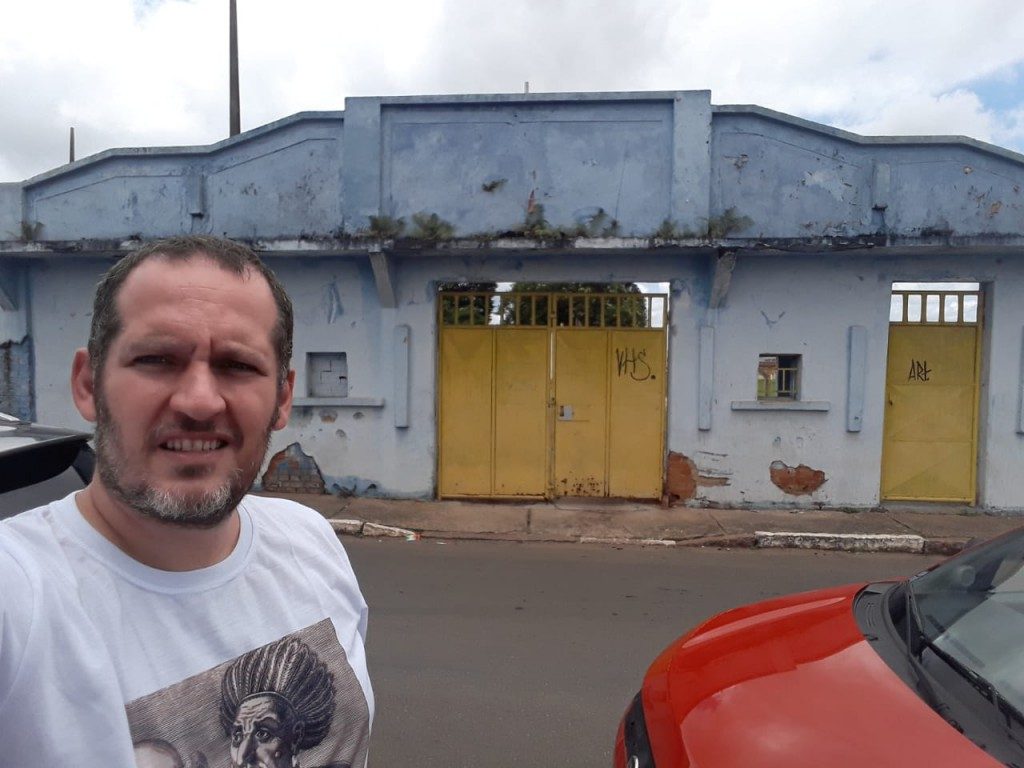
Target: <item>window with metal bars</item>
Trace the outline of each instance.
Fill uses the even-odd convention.
[[[492,326],[607,328],[664,328],[667,322],[667,296],[663,294],[617,293],[581,293],[453,292],[440,293],[439,314],[440,323],[445,326],[483,327]]]
[[[757,375],[757,400],[797,400],[799,396],[801,355],[769,354],[763,354],[759,356]]]
[[[922,284],[895,284],[892,292],[890,307],[890,323],[897,324],[976,325],[980,317],[981,294],[979,289],[968,290],[954,289],[950,286]]]

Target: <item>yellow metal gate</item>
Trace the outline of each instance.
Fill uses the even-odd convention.
[[[882,468],[882,498],[887,500],[942,501],[974,504],[976,495],[977,421],[980,348],[981,294],[977,291],[894,291],[893,300],[901,319],[890,323]]]
[[[441,497],[518,497],[597,496],[655,498],[661,495],[664,459],[667,296],[649,294],[441,293],[439,305],[439,431],[438,492]]]

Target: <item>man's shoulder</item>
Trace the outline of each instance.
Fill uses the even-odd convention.
[[[35,619],[36,609],[43,599],[44,580],[42,566],[31,546],[9,526],[0,524],[0,582],[3,586],[0,590],[0,703],[5,697],[5,693],[11,686],[27,647]]]
[[[16,578],[15,571],[30,574],[50,569],[62,560],[61,547],[55,508],[61,501],[23,512],[0,522],[0,584],[8,585],[7,577]]]
[[[253,516],[254,520],[261,528],[289,538],[296,536],[316,536],[333,535],[333,530],[322,514],[307,506],[291,500],[275,497],[250,495],[243,498],[242,505]]]
[[[5,611],[9,616],[14,612],[25,608],[40,598],[42,592],[51,587],[56,588],[67,581],[67,556],[64,551],[58,518],[61,506],[66,500],[26,511],[0,522],[0,593],[0,611]]]
[[[345,548],[328,520],[319,512],[309,507],[287,499],[250,495],[245,498],[240,506],[248,512],[258,533],[261,551],[265,553],[269,551],[280,554],[285,552],[307,565],[322,564],[325,571],[345,573],[350,579],[352,570]]]
[[[35,593],[38,588],[38,576],[35,561],[19,542],[4,535],[0,529],[0,582],[3,586],[0,602],[0,616],[6,618],[14,612],[19,612],[31,607]]]

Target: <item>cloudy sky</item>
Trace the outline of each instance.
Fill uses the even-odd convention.
[[[1017,0],[500,0],[239,0],[242,130],[303,110],[343,109],[345,96],[521,92],[527,80],[532,92],[711,89],[713,104],[754,103],[865,134],[963,134],[1024,152],[1024,2]],[[68,126],[75,126],[78,158],[113,147],[211,143],[227,136],[227,0],[4,0],[0,32],[0,182],[22,180],[66,161]]]

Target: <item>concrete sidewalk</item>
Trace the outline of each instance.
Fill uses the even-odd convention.
[[[596,542],[670,546],[794,547],[856,551],[895,551],[945,554],[957,552],[971,539],[985,539],[1024,524],[1024,516],[997,516],[959,507],[910,506],[870,511],[688,508],[595,499],[561,499],[554,502],[510,503],[449,501],[393,500],[303,494],[286,497],[315,508],[332,521],[337,531],[353,535],[507,540],[518,541]]]

